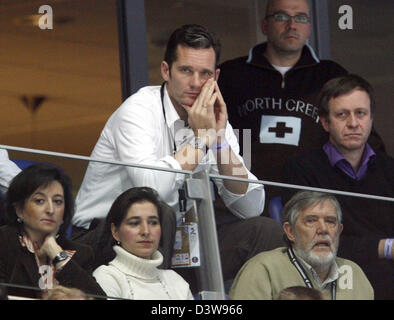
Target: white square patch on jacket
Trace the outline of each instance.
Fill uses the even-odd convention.
[[[301,119],[296,117],[270,116],[262,115],[261,120],[260,133],[259,137],[260,139],[260,143],[271,143],[293,145],[298,146],[300,137],[301,129]]]

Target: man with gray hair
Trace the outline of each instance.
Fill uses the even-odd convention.
[[[343,228],[341,208],[335,197],[331,195],[312,191],[301,191],[292,197],[283,209],[283,226],[288,246],[260,253],[248,261],[237,274],[230,292],[230,299],[255,299],[270,300],[275,298],[283,289],[294,286],[304,286],[321,290],[327,298],[335,300],[360,299],[373,299],[374,295],[372,286],[359,266],[353,262],[336,256],[339,243],[339,238]]]

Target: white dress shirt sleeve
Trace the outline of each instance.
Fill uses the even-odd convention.
[[[226,189],[222,180],[215,179],[215,183],[218,189],[218,192],[229,210],[236,216],[242,219],[245,219],[261,215],[264,209],[265,195],[264,186],[261,184],[257,184],[249,183],[247,191],[245,194],[235,194]],[[247,171],[249,180],[258,180],[246,167],[243,159],[239,153],[239,146],[237,138],[234,133],[231,125],[227,122],[226,131],[226,139],[231,147],[233,152],[242,163]],[[217,165],[211,165],[211,173],[216,174],[220,174]]]
[[[4,193],[7,191],[10,182],[21,170],[14,162],[9,159],[7,150],[3,149],[0,149],[0,191]]]

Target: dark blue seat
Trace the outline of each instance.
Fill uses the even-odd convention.
[[[279,197],[275,197],[269,201],[269,216],[277,221],[281,224],[283,222],[281,221],[282,215],[282,211],[283,207],[281,199],[281,197],[277,196]]]
[[[9,159],[12,161],[22,170],[23,170],[29,166],[37,163],[39,163],[35,161],[25,160]]]

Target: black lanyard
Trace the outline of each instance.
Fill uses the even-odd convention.
[[[186,193],[184,187],[180,188],[182,189],[178,189],[178,193],[179,197],[178,199],[180,212],[183,214],[183,221],[184,219],[184,213],[186,212],[187,206],[187,202]],[[164,104],[164,93],[165,81],[161,86],[160,91],[161,101],[163,114],[165,122],[165,124],[171,137],[172,137],[171,131],[167,124],[166,118],[166,114]],[[177,150],[175,142],[175,138],[173,138],[173,153],[175,154]]]
[[[300,274],[306,286],[310,288],[313,288],[312,282],[311,282],[304,269],[298,261],[293,250],[290,246],[287,250],[288,255],[290,260]],[[332,300],[336,300],[336,280],[332,282],[331,283]]]
[[[166,118],[166,114],[164,104],[164,92],[165,82],[162,83],[160,90],[161,101],[163,116],[164,116],[165,124],[168,129],[168,131],[170,135],[170,137],[173,137],[173,153],[175,154],[177,152],[176,147],[175,141],[175,137],[172,136],[171,131],[167,124]]]
[[[163,113],[165,121],[166,123],[166,115],[164,105],[164,92],[165,82],[163,82],[160,89],[161,100],[162,108]]]

